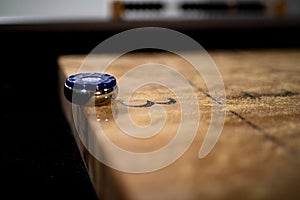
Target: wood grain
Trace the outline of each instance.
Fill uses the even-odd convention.
[[[66,55],[59,58],[59,68],[61,92],[61,101],[66,116],[73,130],[75,138],[95,189],[100,199],[128,199],[132,200],[149,199],[192,199],[212,199],[300,199],[300,193],[300,122],[300,49],[244,49],[240,50],[220,50],[210,51],[209,54],[218,67],[224,81],[226,93],[226,117],[224,126],[220,137],[212,151],[203,159],[198,158],[199,150],[210,122],[212,103],[214,99],[209,93],[204,82],[186,60],[176,55],[168,53],[136,53],[126,54],[110,64],[107,72],[115,75],[118,79],[135,66],[151,62],[158,63],[170,66],[182,73],[190,82],[196,94],[201,114],[200,125],[193,143],[183,155],[172,164],[164,168],[153,172],[138,174],[122,172],[111,168],[104,165],[92,156],[82,143],[74,125],[71,103],[65,99],[62,92],[65,79],[69,75],[77,73],[86,55]],[[180,121],[180,103],[163,106],[168,116],[165,126],[157,137],[152,138],[147,141],[131,138],[118,129],[112,115],[106,121],[101,118],[106,108],[96,108],[97,120],[91,117],[87,108],[83,108],[85,115],[85,119],[89,125],[89,134],[96,134],[98,124],[104,127],[110,140],[120,147],[129,151],[146,152],[161,148],[172,139]],[[131,98],[129,103],[136,105],[143,103],[148,99],[154,102],[164,102],[168,96],[176,99],[176,95],[166,88],[155,85],[148,85],[137,90]],[[129,111],[134,121],[140,125],[146,125],[150,122],[148,114],[149,108],[139,108],[131,107]],[[95,55],[88,63],[91,71],[96,70],[99,63],[112,59],[113,55],[105,55]],[[200,60],[199,52],[188,52],[196,58]],[[111,153],[104,150],[107,159],[117,159],[110,157]],[[140,74],[137,78],[141,79],[148,74]],[[100,145],[105,141],[97,140]]]

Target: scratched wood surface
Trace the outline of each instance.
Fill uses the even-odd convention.
[[[126,54],[110,64],[107,72],[113,74],[118,79],[135,66],[147,63],[159,63],[170,66],[182,73],[190,82],[197,97],[201,114],[199,121],[200,125],[193,143],[181,157],[169,166],[153,172],[140,174],[128,173],[113,169],[104,165],[95,158],[81,141],[76,130],[72,113],[72,105],[63,96],[63,87],[66,77],[78,72],[85,55],[71,55],[61,56],[58,61],[59,65],[61,100],[65,114],[68,119],[92,182],[99,199],[126,199],[131,200],[152,199],[193,199],[300,199],[300,193],[300,94],[300,49],[244,49],[242,50],[217,50],[208,52],[211,57],[218,67],[224,82],[226,93],[226,117],[224,126],[219,139],[210,153],[202,159],[198,158],[199,149],[204,139],[210,120],[213,97],[209,95],[205,83],[195,72],[188,62],[176,55],[168,53],[144,53]],[[97,134],[97,129],[99,125],[104,128],[107,136],[111,142],[123,149],[135,152],[148,152],[163,147],[173,138],[180,121],[180,103],[161,104],[166,111],[167,115],[165,126],[158,135],[149,139],[142,139],[133,138],[125,134],[116,125],[113,115],[107,115],[106,107],[96,108],[97,118],[90,117],[89,108],[82,107],[88,127],[84,127],[88,134]],[[176,96],[172,91],[165,87],[150,84],[138,89],[131,97],[129,103],[133,105],[144,105],[147,99],[153,102],[168,102],[167,98],[178,100]],[[150,107],[130,107],[129,112],[134,122],[139,125],[147,125],[150,121],[148,114]],[[90,69],[97,71],[97,64],[112,59],[112,54],[94,55],[89,61]],[[112,158],[110,152],[103,150],[107,159],[123,159],[116,157]],[[196,59],[200,59],[199,52],[189,52]],[[132,77],[139,79],[152,74],[140,74]],[[101,146],[105,142],[100,139],[93,141]],[[116,115],[129,114],[120,112]]]

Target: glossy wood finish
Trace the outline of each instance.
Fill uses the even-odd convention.
[[[73,132],[96,192],[101,200],[110,199],[126,199],[130,200],[151,199],[173,200],[178,199],[205,199],[209,200],[226,199],[300,199],[300,134],[300,49],[244,49],[242,50],[221,50],[209,51],[209,54],[220,70],[225,86],[226,94],[226,119],[221,135],[214,148],[205,158],[199,159],[198,154],[201,145],[210,122],[212,98],[207,92],[207,87],[187,62],[178,56],[166,53],[145,53],[127,54],[112,63],[107,71],[119,78],[132,67],[151,62],[155,62],[174,67],[190,81],[197,96],[201,114],[200,121],[200,127],[192,144],[184,154],[172,164],[160,170],[148,173],[136,174],[119,171],[106,166],[93,157],[82,143],[74,125],[71,103],[64,98],[62,91],[66,77],[77,72],[86,55],[76,55],[60,56],[59,61],[61,99],[62,105]],[[171,105],[163,105],[168,115],[166,126],[158,136],[150,139],[141,141],[131,138],[115,127],[113,116],[106,123],[100,118],[104,108],[97,108],[96,112],[100,113],[98,122],[90,116],[88,110],[84,108],[85,118],[89,125],[89,134],[97,134],[97,125],[104,126],[108,132],[109,139],[117,145],[129,151],[146,152],[157,149],[169,142],[181,119],[178,110],[179,103]],[[150,85],[142,88],[135,93],[130,101],[136,105],[144,103],[149,99],[154,102],[166,101],[167,96],[176,99],[176,95],[166,88]],[[144,125],[148,124],[150,119],[146,117],[150,107],[139,108],[131,107],[130,113],[137,124]],[[97,64],[111,59],[112,55],[96,55],[89,63],[91,70],[97,70]],[[198,52],[189,52],[196,59],[201,58]],[[111,154],[104,149],[106,159],[112,159]],[[133,78],[142,78],[150,74],[141,74]],[[105,141],[97,140],[100,145]]]

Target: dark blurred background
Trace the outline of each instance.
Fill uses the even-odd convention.
[[[95,194],[70,129],[61,109],[58,93],[57,59],[59,55],[74,54],[87,54],[98,44],[112,35],[131,28],[150,26],[170,28],[186,34],[199,42],[206,50],[217,49],[268,48],[300,48],[300,1],[294,0],[268,0],[264,1],[250,0],[184,1],[116,1],[78,0],[1,0],[0,5],[0,12],[1,76],[0,80],[1,116],[1,156],[3,195],[9,195],[9,199],[25,198],[36,199],[55,198],[96,199]]]

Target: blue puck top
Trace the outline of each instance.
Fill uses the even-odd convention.
[[[116,86],[116,78],[108,74],[96,73],[79,73],[74,75],[69,76],[66,80],[66,86],[70,87],[71,88],[82,90],[83,89],[91,91],[101,90],[108,89],[112,88]]]

